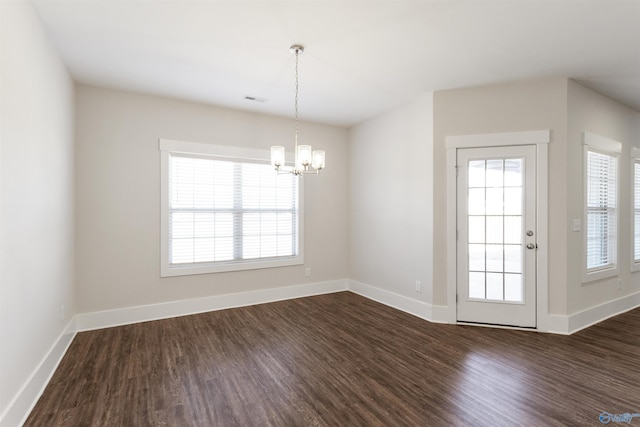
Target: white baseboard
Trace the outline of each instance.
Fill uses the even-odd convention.
[[[447,323],[447,318],[448,308],[444,306],[436,306],[401,295],[353,280],[349,280],[348,286],[350,291],[375,301],[432,322]]]
[[[12,400],[5,411],[0,416],[0,427],[13,427],[22,425],[37,402],[75,336],[76,332],[103,328],[204,312],[252,305],[348,290],[348,281],[345,279],[254,291],[163,303],[97,312],[78,314],[72,318],[64,330],[20,390]]]
[[[556,334],[566,335],[570,335],[569,328],[569,316],[553,314],[549,314],[547,317],[547,325],[546,329],[539,329],[540,332],[544,332]]]
[[[634,294],[628,295],[570,315],[568,324],[570,333],[574,333],[607,319],[640,306],[640,292]]]
[[[538,331],[564,335],[569,335],[612,317],[640,306],[640,293],[637,293],[598,305],[571,315],[562,315],[548,314],[546,328]],[[445,306],[437,306],[426,303],[354,280],[349,280],[349,290],[357,294],[432,322],[441,323],[451,323],[449,319],[449,308]]]
[[[581,311],[570,315],[549,315],[549,323],[547,332],[569,335],[610,318],[635,308],[640,307],[640,292],[634,294],[628,295]]]
[[[89,313],[78,314],[72,319],[31,375],[0,417],[0,427],[12,427],[22,425],[47,385],[77,332],[199,313],[337,292],[347,290],[394,308],[432,322],[448,323],[449,309],[445,306],[436,306],[356,281],[345,279],[216,296]],[[562,334],[571,334],[608,318],[640,306],[640,293],[636,293],[582,311],[568,316],[562,315],[548,315],[548,332]]]
[[[28,379],[17,393],[9,404],[4,413],[0,415],[0,427],[10,427],[21,426],[25,421],[46,387],[71,343],[76,333],[75,318],[72,318]]]
[[[96,312],[77,314],[77,331],[85,331],[180,316],[265,303],[348,290],[348,284],[346,279],[259,290],[239,293],[214,296],[133,307]]]
[[[432,317],[431,321],[435,323],[444,323],[448,324],[455,323],[450,320],[451,314],[449,306],[432,305]]]

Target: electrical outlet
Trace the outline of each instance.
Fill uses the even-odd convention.
[[[618,290],[622,290],[623,288],[623,283],[622,279],[618,279]]]
[[[305,270],[305,277],[310,277],[311,275],[311,268],[307,267]]]
[[[421,281],[417,280],[416,279],[415,286],[416,292],[421,292],[422,288],[422,286]]]

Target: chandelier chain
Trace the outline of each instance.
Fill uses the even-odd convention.
[[[297,154],[298,134],[298,101],[299,83],[298,62],[299,54],[299,50],[296,49],[295,54],[295,140],[296,152]]]

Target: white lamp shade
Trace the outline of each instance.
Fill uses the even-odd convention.
[[[323,150],[314,150],[313,152],[313,156],[312,167],[317,170],[323,169],[325,166],[325,151]]]
[[[284,146],[272,146],[271,149],[271,164],[276,167],[284,166],[285,162],[285,150]]]
[[[299,145],[298,148],[298,163],[303,166],[307,166],[311,164],[312,162],[312,147],[309,145]]]

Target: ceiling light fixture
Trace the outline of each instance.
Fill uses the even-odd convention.
[[[298,145],[298,89],[299,85],[298,62],[299,55],[304,52],[304,47],[300,45],[295,44],[290,47],[290,51],[295,54],[295,137],[294,154],[295,158],[293,167],[285,166],[285,146],[271,146],[271,163],[279,174],[284,173],[297,175],[312,174],[319,174],[319,171],[325,167],[325,152],[322,150],[312,150],[311,145]]]

